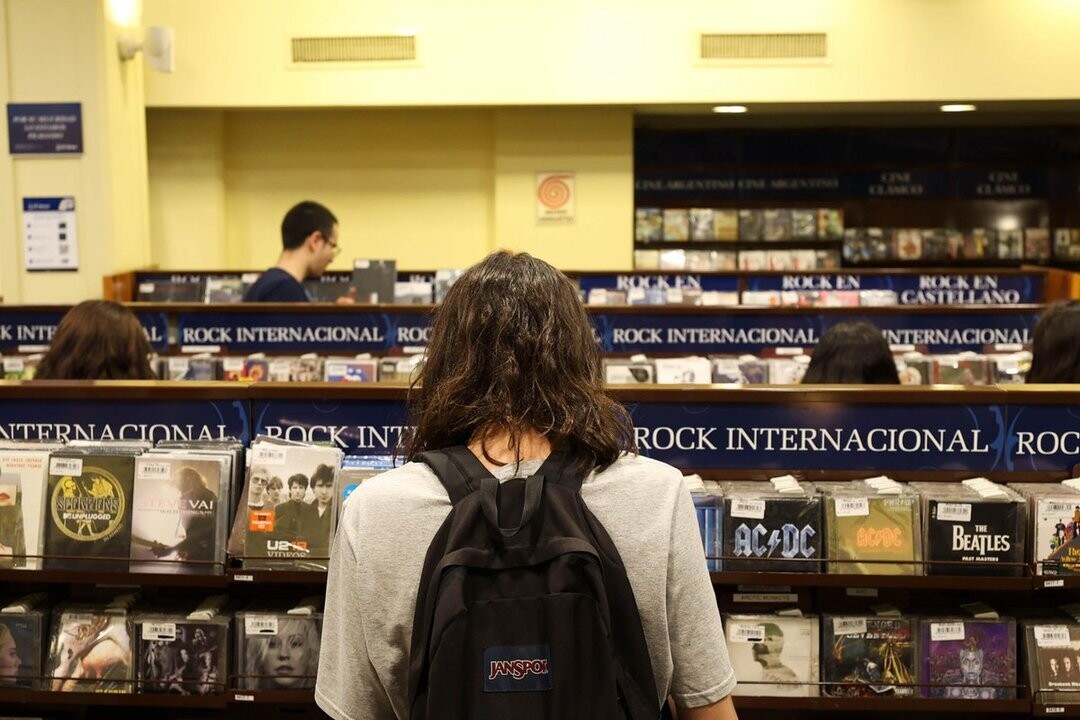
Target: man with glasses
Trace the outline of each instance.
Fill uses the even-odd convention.
[[[339,228],[337,218],[323,205],[310,201],[303,201],[292,208],[286,213],[281,226],[283,250],[276,265],[263,273],[256,282],[249,287],[244,296],[244,302],[310,302],[311,300],[302,283],[308,279],[318,278],[340,251],[338,236]],[[352,296],[344,296],[337,299],[338,303],[354,303]]]

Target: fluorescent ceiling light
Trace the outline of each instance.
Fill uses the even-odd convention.
[[[720,105],[712,108],[712,112],[724,114],[739,114],[748,112],[748,107],[741,105]]]
[[[939,107],[942,112],[973,112],[978,108],[973,104],[944,104]]]

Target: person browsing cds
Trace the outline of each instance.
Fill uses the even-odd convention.
[[[319,278],[340,251],[338,219],[324,206],[314,201],[303,201],[291,208],[285,215],[281,227],[283,249],[276,265],[268,269],[245,291],[243,302],[310,302],[311,298],[302,284],[305,280]],[[337,304],[351,304],[355,302],[351,294],[338,298]]]
[[[431,467],[417,458],[425,451],[456,447],[500,483],[535,475],[549,455],[574,458],[575,471],[581,472],[580,502],[604,528],[626,571],[651,667],[650,687],[633,687],[657,707],[673,698],[680,720],[735,720],[736,714],[730,695],[736,684],[705,559],[693,502],[678,469],[637,454],[630,414],[605,392],[598,345],[574,284],[552,266],[528,254],[495,252],[463,273],[436,308],[425,362],[409,392],[410,436],[404,441],[406,464],[360,483],[343,510],[328,573],[323,635],[315,697],[319,706],[335,720],[405,720],[410,717],[409,688],[413,624],[425,556],[453,506],[447,491]],[[590,698],[580,697],[575,706],[562,705],[560,720],[587,717]],[[520,702],[551,716],[542,687]],[[546,661],[534,660],[527,680],[545,683]],[[470,676],[482,689],[490,678],[486,670]],[[540,653],[545,645],[520,650]]]

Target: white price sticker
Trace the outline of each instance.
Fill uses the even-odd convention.
[[[139,480],[168,480],[171,476],[171,464],[166,462],[144,462],[138,462],[136,477]]]
[[[170,374],[182,372],[186,372],[190,367],[190,359],[185,357],[169,357],[167,363]]]
[[[837,517],[869,516],[869,500],[865,497],[837,497],[835,500],[835,513]]]
[[[245,362],[243,358],[231,357],[222,358],[222,366],[224,371],[231,372],[239,372],[243,371]]]
[[[1045,714],[1065,714],[1065,707],[1061,706],[1048,706],[1044,708]]]
[[[965,639],[966,635],[965,626],[963,622],[941,622],[937,623],[931,623],[930,629],[931,641],[961,641]]]
[[[254,702],[255,699],[253,694],[239,693],[235,693],[233,697],[234,701],[239,702]]]
[[[1072,503],[1064,502],[1057,502],[1047,501],[1042,506],[1043,512],[1054,514],[1066,514],[1071,515],[1074,511],[1074,506]],[[1079,501],[1076,505],[1080,505]]]
[[[729,638],[734,641],[753,642],[760,642],[764,640],[764,625],[751,623],[736,622],[731,625],[729,633]]]
[[[850,597],[862,597],[875,598],[880,594],[877,588],[866,588],[850,587],[846,589],[846,595]]]
[[[1064,584],[1064,579],[1048,579],[1043,581],[1043,588],[1063,588],[1065,583]]]
[[[1070,634],[1067,626],[1035,626],[1033,629],[1035,639],[1038,647],[1066,647],[1070,646]]]
[[[965,503],[938,503],[937,508],[937,520],[942,521],[947,521],[970,522],[972,515],[972,508],[971,504]]]
[[[142,625],[142,640],[167,641],[175,641],[176,637],[176,624],[169,622],[144,622]]]
[[[867,633],[867,622],[866,618],[834,618],[833,623],[833,630],[835,635],[863,634]]]
[[[63,613],[63,623],[80,624],[89,624],[93,623],[95,615],[91,613]]]
[[[3,371],[6,373],[22,373],[25,369],[25,363],[23,358],[18,357],[3,358]]]
[[[261,465],[265,466],[282,465],[286,463],[287,453],[285,448],[261,445],[254,452],[252,461],[252,465]]]
[[[269,615],[247,615],[245,618],[245,635],[277,635],[278,631],[278,620],[277,616]]]
[[[154,292],[156,285],[153,283],[140,283],[138,287],[139,292],[145,294],[149,294]]]
[[[766,506],[766,501],[762,499],[733,498],[731,504],[730,516],[735,518],[764,519]]]
[[[254,576],[249,574],[233,574],[233,580],[237,582],[254,582]]]
[[[733,602],[740,603],[794,603],[798,602],[798,595],[795,593],[733,593]]]
[[[50,474],[74,477],[81,477],[83,470],[83,462],[82,458],[54,457],[50,459]]]

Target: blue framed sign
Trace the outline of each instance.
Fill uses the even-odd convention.
[[[739,274],[696,274],[692,273],[664,274],[634,273],[623,274],[581,274],[577,278],[580,289],[586,293],[595,289],[619,290],[626,291],[634,289],[689,289],[705,291],[735,292],[739,290]]]
[[[83,150],[82,112],[80,103],[44,103],[24,104],[8,103],[7,108],[9,151],[12,155],[29,154],[81,154]]]
[[[300,352],[375,352],[402,347],[426,345],[430,329],[430,319],[426,313],[315,313],[297,312],[261,313],[224,311],[207,313],[197,312],[178,314],[177,343],[182,346],[217,346],[233,351],[244,352],[267,351]]]
[[[998,305],[1037,304],[1045,301],[1044,279],[1041,273],[1019,274],[969,273],[948,274],[934,273],[912,274],[891,274],[885,273],[859,274],[841,273],[808,273],[747,275],[745,289],[749,291],[828,291],[891,290],[896,292],[899,303],[903,305]]]
[[[17,351],[23,347],[45,346],[50,344],[60,321],[66,311],[5,312],[0,311],[0,351]],[[166,350],[169,345],[168,319],[166,313],[154,312],[135,312],[146,333],[152,348],[156,350]]]

